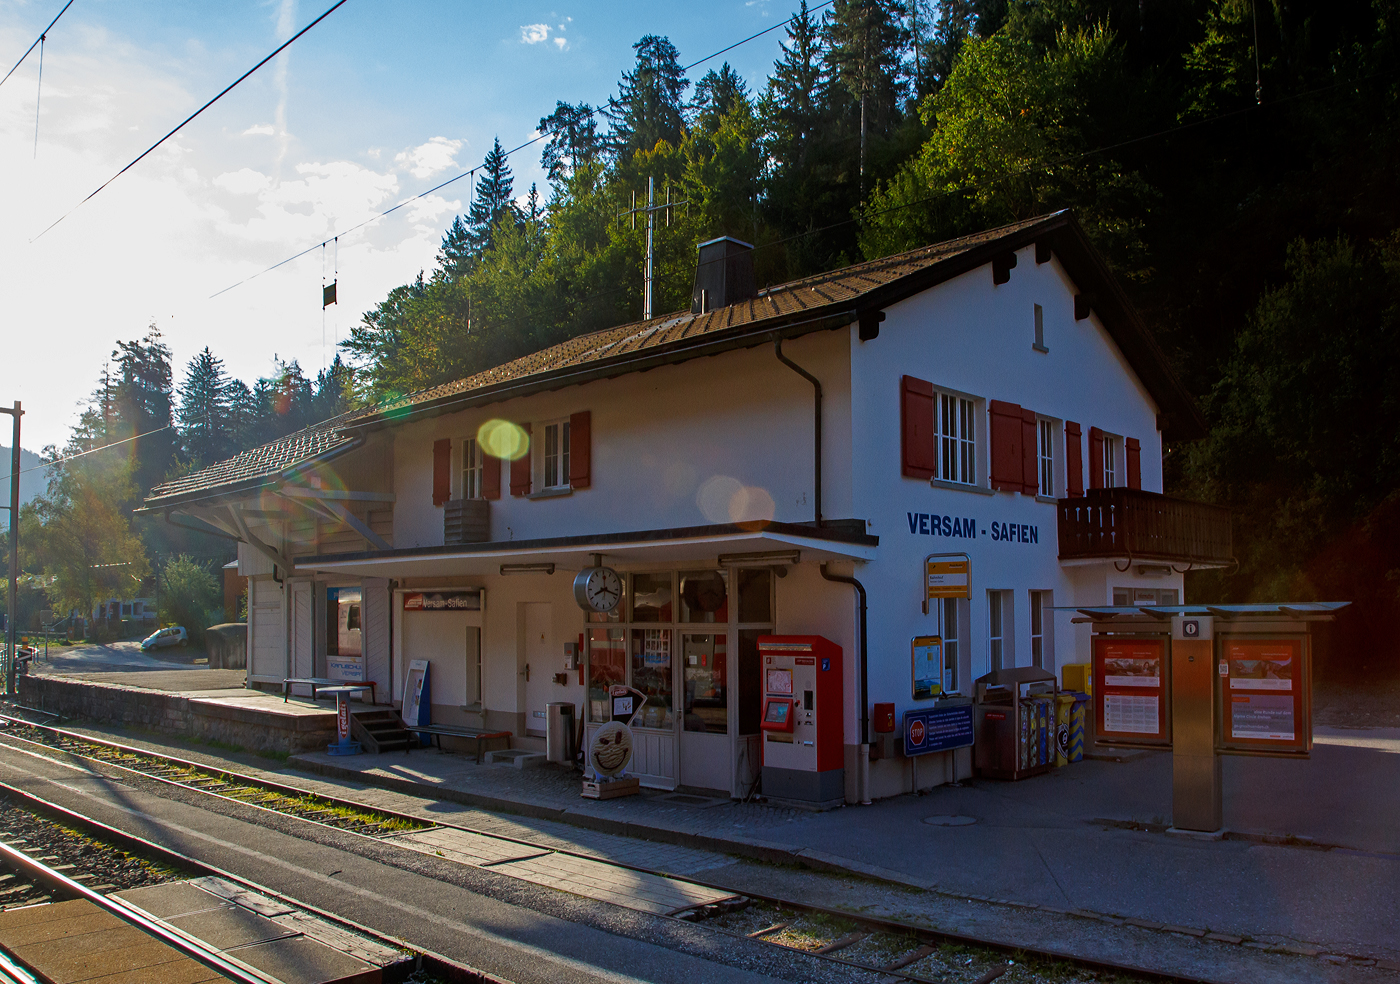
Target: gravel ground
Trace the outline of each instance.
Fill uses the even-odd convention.
[[[1064,964],[1040,960],[1028,960],[1018,954],[1008,955],[984,948],[941,943],[920,959],[901,968],[899,973],[947,984],[996,980],[1010,984],[1069,984],[1094,981],[1104,984],[1141,984],[1141,978],[1087,971]],[[761,902],[742,910],[720,914],[705,920],[703,924],[746,936],[781,923],[784,928],[762,935],[764,940],[809,952],[861,932],[859,924],[822,914],[800,914]],[[877,932],[836,952],[840,958],[869,966],[885,967],[922,947],[918,938]]]
[[[31,812],[25,807],[0,798],[0,839],[74,879],[101,891],[118,891],[160,883],[184,877],[182,873],[164,865],[146,860]],[[47,892],[28,883],[23,876],[8,871],[0,875],[0,906],[12,908],[48,900]]]
[[[1363,686],[1325,681],[1316,682],[1313,698],[1315,723],[1324,726],[1348,728],[1400,727],[1400,677],[1380,677]]]

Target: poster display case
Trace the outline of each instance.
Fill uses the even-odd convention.
[[[1096,736],[1098,741],[1118,745],[1165,747],[1171,744],[1170,685],[1169,649],[1165,635],[1115,635],[1095,635],[1093,642],[1093,672]]]
[[[1217,730],[1220,751],[1234,752],[1266,752],[1306,755],[1311,749],[1311,679],[1308,638],[1305,634],[1220,634],[1216,641],[1219,720]]]

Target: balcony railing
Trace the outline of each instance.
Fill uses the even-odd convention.
[[[1082,497],[1058,500],[1059,560],[1122,559],[1201,566],[1224,566],[1233,562],[1230,511],[1224,508],[1135,489],[1117,488],[1089,491]]]

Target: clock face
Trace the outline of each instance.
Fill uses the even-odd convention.
[[[604,613],[612,611],[620,602],[622,594],[622,583],[618,574],[610,568],[599,567],[581,571],[575,581],[575,589],[576,599],[582,607],[595,612]]]

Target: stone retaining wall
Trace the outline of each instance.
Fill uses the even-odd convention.
[[[333,710],[322,714],[283,715],[254,708],[231,706],[175,693],[32,674],[18,677],[20,702],[32,707],[61,714],[66,718],[226,743],[256,752],[295,753],[325,749],[326,745],[336,740],[335,717]]]

